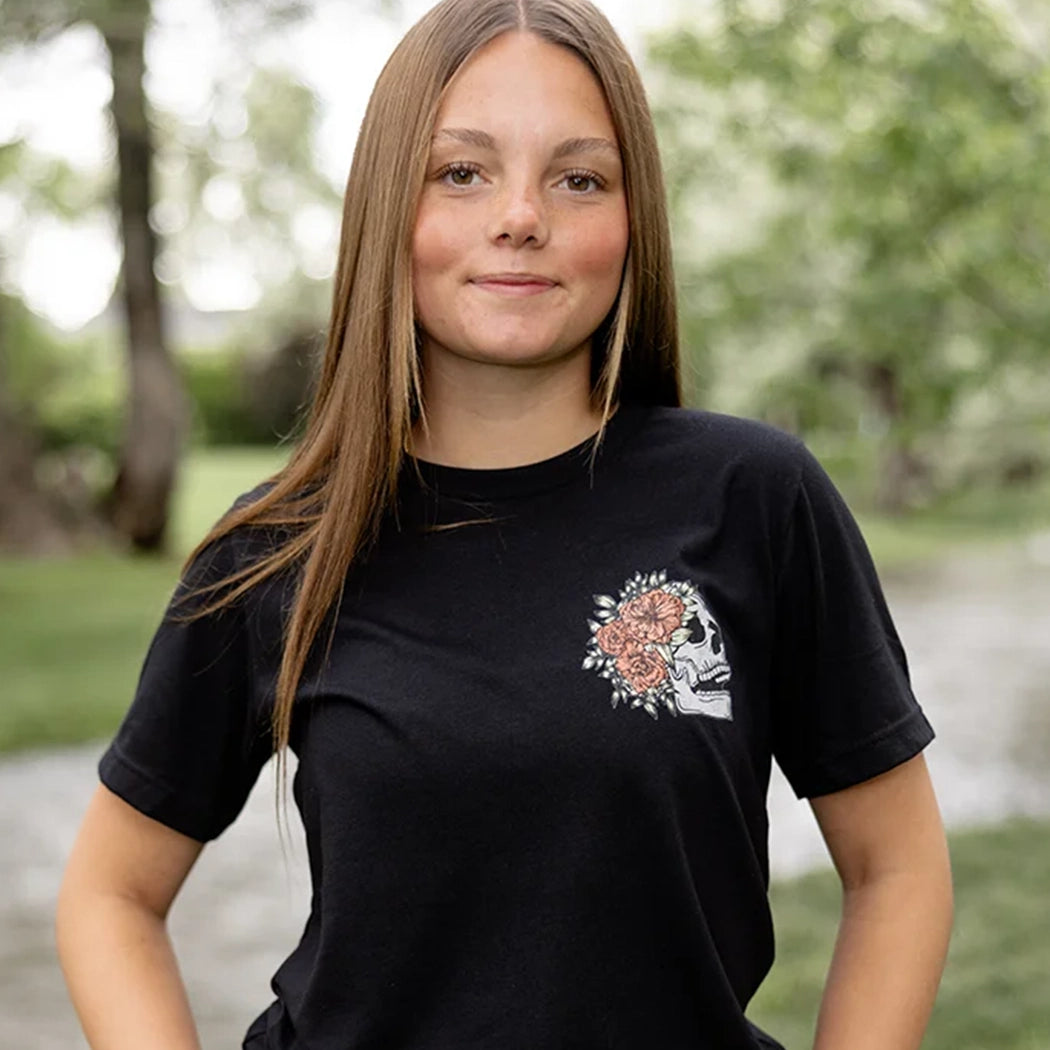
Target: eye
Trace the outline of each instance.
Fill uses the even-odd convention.
[[[716,624],[711,623],[711,643],[712,651],[717,655],[721,654],[723,646],[721,634],[720,630]]]
[[[436,175],[437,180],[451,186],[465,188],[475,185],[474,178],[480,174],[477,165],[459,162],[444,166]]]
[[[571,192],[583,195],[591,193],[604,188],[605,184],[604,180],[596,173],[584,170],[576,170],[567,173],[561,180]]]

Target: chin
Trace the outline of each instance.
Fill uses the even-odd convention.
[[[561,349],[555,344],[548,342],[513,340],[502,341],[497,339],[488,342],[480,341],[474,343],[463,355],[480,361],[521,365],[542,363],[557,360],[569,355],[570,351]]]
[[[539,365],[564,360],[590,345],[586,334],[574,340],[572,334],[559,329],[537,333],[537,324],[528,325],[516,324],[511,326],[497,324],[463,325],[449,331],[429,333],[429,353],[435,360],[443,357],[488,364],[499,364],[523,366]]]
[[[526,326],[515,326],[510,330],[498,326],[482,327],[467,333],[462,345],[468,353],[487,359],[494,358],[511,360],[532,361],[556,360],[572,354],[588,341],[586,333],[575,339],[572,334],[560,330],[543,333],[536,330],[538,326],[534,323]]]

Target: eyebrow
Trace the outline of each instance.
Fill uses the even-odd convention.
[[[557,147],[554,153],[554,158],[559,159],[569,155],[598,152],[610,152],[618,158],[620,157],[620,150],[616,143],[608,139],[599,137],[568,138]]]
[[[489,134],[481,130],[464,128],[442,128],[433,135],[433,141],[447,139],[467,145],[471,145],[483,149],[496,150],[496,140]]]
[[[620,158],[620,149],[614,141],[601,137],[576,137],[565,140],[556,147],[553,154],[553,159],[560,159],[566,156],[584,153],[609,152]],[[498,145],[492,135],[479,129],[461,128],[442,128],[433,135],[433,142],[446,139],[494,152]]]

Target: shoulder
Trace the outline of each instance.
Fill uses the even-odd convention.
[[[674,434],[734,449],[743,448],[766,452],[788,452],[802,445],[798,438],[770,424],[749,418],[695,408],[657,405],[648,409],[647,427],[670,435]]]
[[[209,541],[206,535],[183,567],[181,589],[192,591],[200,588],[219,589],[233,577],[249,569],[273,550],[275,537],[273,528],[248,524],[231,528]],[[273,481],[266,481],[238,495],[209,531],[209,535],[225,523],[230,516],[251,506],[264,496],[273,486]]]
[[[255,503],[273,489],[275,482],[271,479],[261,482],[249,490],[242,493],[236,497],[228,511],[238,510]]]
[[[767,489],[788,498],[795,493],[806,474],[820,467],[801,439],[769,424],[751,419],[699,409],[653,405],[648,411],[643,425],[636,435],[638,451],[644,456],[665,460],[669,466],[676,465],[689,470],[723,477],[745,487]]]

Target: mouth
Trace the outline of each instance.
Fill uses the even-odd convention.
[[[728,682],[731,676],[731,670],[727,662],[718,660],[716,661],[707,661],[700,669],[699,679],[697,685],[701,691],[715,691]]]
[[[520,297],[541,294],[557,287],[556,282],[538,275],[514,273],[502,273],[485,275],[471,279],[470,284],[494,294],[515,297]]]

